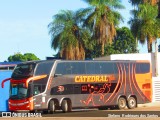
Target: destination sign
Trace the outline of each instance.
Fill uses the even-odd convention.
[[[109,77],[107,76],[76,76],[75,78],[75,82],[83,82],[81,83],[88,82],[109,82]]]

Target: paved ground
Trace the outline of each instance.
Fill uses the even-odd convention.
[[[160,102],[151,102],[153,103],[140,104],[138,104],[138,107],[155,107],[153,106],[157,107],[156,106],[159,107],[160,107]]]
[[[47,120],[45,119],[50,120],[85,120],[120,120],[128,119],[141,120],[160,120],[160,102],[156,102],[152,103],[142,104],[138,105],[138,108],[130,110],[129,109],[121,110],[99,110],[93,109],[95,110],[89,110],[75,111],[68,113],[63,113],[60,111],[54,114],[43,114],[41,115],[46,117],[40,117],[32,118],[34,117],[26,118],[19,118],[21,117],[10,118],[8,119],[15,120],[22,120],[20,119],[27,120]],[[9,118],[1,118],[1,120],[5,120]],[[88,117],[91,116],[93,117]],[[156,117],[159,116],[158,118]],[[123,114],[125,115],[122,115]]]

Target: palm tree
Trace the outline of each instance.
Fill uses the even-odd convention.
[[[133,6],[138,6],[139,4],[148,3],[149,3],[154,6],[155,5],[157,4],[158,6],[158,16],[156,17],[160,18],[160,0],[130,0],[129,3],[130,1]]]
[[[120,20],[122,20],[122,18],[119,12],[115,11],[115,9],[120,9],[125,8],[121,5],[120,0],[82,0],[84,1],[90,5],[91,5],[91,8],[88,8],[83,11],[86,11],[87,17],[86,21],[83,23],[92,31],[92,35],[93,37],[101,47],[101,54],[103,57],[104,53],[104,48],[106,44],[111,43],[113,39],[116,35],[116,31],[115,26],[118,25]]]
[[[148,52],[152,52],[152,42],[158,37],[159,27],[157,18],[158,10],[157,6],[154,6],[148,3],[143,3],[145,4],[139,4],[138,9],[132,11],[134,15],[134,18],[130,20],[131,28],[132,31],[134,36],[139,39],[142,44],[146,42],[144,41],[147,40],[148,50]]]
[[[131,2],[133,6],[136,6],[140,4],[146,3],[150,3],[151,5],[155,5],[160,1],[158,0],[131,0],[128,2]]]
[[[65,11],[63,10],[59,13],[53,16],[53,21],[48,25],[49,29],[49,33],[51,34],[51,47],[56,50],[58,49],[59,53],[61,58],[73,60],[76,60],[85,59],[85,45],[89,38],[90,38],[90,34],[89,33],[86,29],[83,29],[79,26],[81,26],[81,21],[83,20],[83,16],[84,16],[81,10],[75,12],[68,10]]]

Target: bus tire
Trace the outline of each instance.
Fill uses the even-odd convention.
[[[54,100],[51,100],[49,104],[49,109],[50,113],[54,113],[55,111],[55,104]]]
[[[71,110],[71,102],[68,101],[70,100],[63,100],[61,105],[63,113],[64,112],[70,112]]]
[[[126,99],[124,97],[120,97],[118,100],[118,108],[121,109],[125,109],[125,108],[127,104]]]
[[[137,106],[137,102],[135,98],[134,97],[130,97],[128,100],[128,101],[127,105],[129,109],[133,109]]]

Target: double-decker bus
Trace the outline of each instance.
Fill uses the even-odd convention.
[[[16,66],[11,77],[7,79],[3,80],[2,85],[3,88],[5,81],[10,80],[10,88],[9,107],[10,111],[25,110],[31,111],[40,110],[49,111],[52,113],[60,109],[64,112],[68,112],[75,108],[99,108],[99,109],[110,106],[118,106],[120,110],[127,107],[130,109],[137,107],[137,104],[141,103],[141,104],[149,102],[152,100],[152,80],[151,67],[149,61],[96,61],[92,60],[84,61],[77,61],[55,60],[46,60],[42,61],[33,61],[21,63]]]

